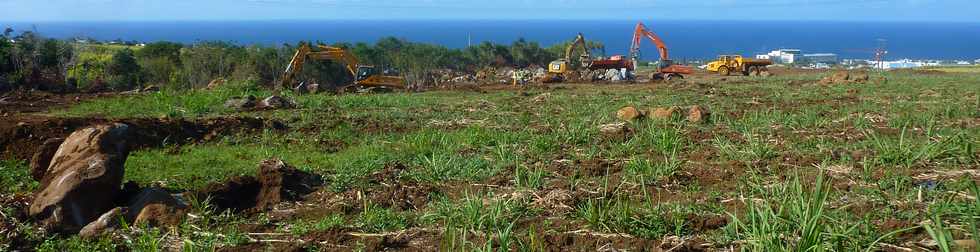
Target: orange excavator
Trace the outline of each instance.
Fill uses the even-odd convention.
[[[285,88],[290,88],[294,76],[302,71],[307,58],[315,60],[332,60],[343,64],[348,72],[354,77],[354,82],[350,85],[340,87],[340,90],[351,88],[386,88],[403,89],[406,87],[404,78],[396,76],[387,76],[378,72],[374,66],[366,65],[360,65],[358,60],[353,54],[342,48],[322,45],[318,45],[319,51],[313,51],[309,45],[303,43],[299,47],[286,68],[281,79],[281,86]]]
[[[692,74],[694,71],[692,67],[676,64],[669,58],[668,48],[661,38],[650,30],[640,21],[636,27],[634,33],[630,53],[632,61],[629,68],[631,71],[635,71],[636,66],[638,63],[642,39],[645,37],[652,41],[657,46],[660,56],[660,62],[657,67],[657,72],[650,77],[656,80],[669,80],[675,78],[683,79],[685,74]]]

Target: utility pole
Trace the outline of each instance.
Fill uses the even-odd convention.
[[[875,58],[876,66],[875,66],[879,71],[883,71],[884,69],[884,59],[888,52],[887,49],[887,40],[883,39],[877,39],[878,46],[875,50]]]

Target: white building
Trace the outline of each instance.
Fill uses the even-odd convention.
[[[832,64],[837,64],[839,61],[837,54],[829,53],[817,53],[815,54],[804,54],[803,59],[799,61],[804,61],[809,63]]]
[[[913,61],[909,59],[902,59],[904,60],[892,61],[886,61],[882,62],[884,69],[892,69],[913,68],[917,68],[922,67],[928,65],[924,62],[920,61]]]
[[[767,59],[771,61],[776,64],[791,64],[796,62],[800,59],[802,55],[802,51],[798,49],[779,49],[781,50],[776,50],[764,55],[757,55],[756,59]]]

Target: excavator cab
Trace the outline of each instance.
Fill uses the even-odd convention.
[[[357,73],[356,80],[358,81],[362,81],[369,78],[370,77],[378,74],[376,68],[373,66],[358,66],[357,69]]]

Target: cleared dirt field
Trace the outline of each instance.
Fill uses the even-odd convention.
[[[111,250],[432,251],[684,251],[873,250],[896,251],[940,249],[947,234],[952,246],[974,247],[980,215],[980,150],[980,75],[968,72],[899,72],[875,74],[864,83],[827,84],[820,81],[832,72],[775,70],[776,77],[724,77],[702,74],[669,83],[532,85],[526,87],[480,86],[410,93],[315,95],[282,94],[298,103],[295,109],[241,112],[223,107],[224,101],[235,96],[268,95],[272,92],[232,85],[216,90],[77,97],[43,94],[8,96],[0,106],[0,183],[0,250]],[[124,122],[137,128],[138,136],[125,166],[125,180],[141,186],[157,185],[186,195],[192,210],[172,227],[129,226],[96,239],[83,240],[72,235],[46,234],[24,216],[37,182],[32,181],[27,166],[34,149],[48,138],[63,137],[80,128],[104,122]],[[244,175],[256,175],[260,161],[277,158],[317,178],[318,183],[302,184],[312,189],[294,199],[270,205],[250,195]],[[625,123],[616,131],[601,131],[602,126],[621,122],[615,112],[626,105],[645,109],[678,106],[683,115],[669,118],[645,118]],[[693,123],[684,118],[693,104],[710,110],[707,121]]]

